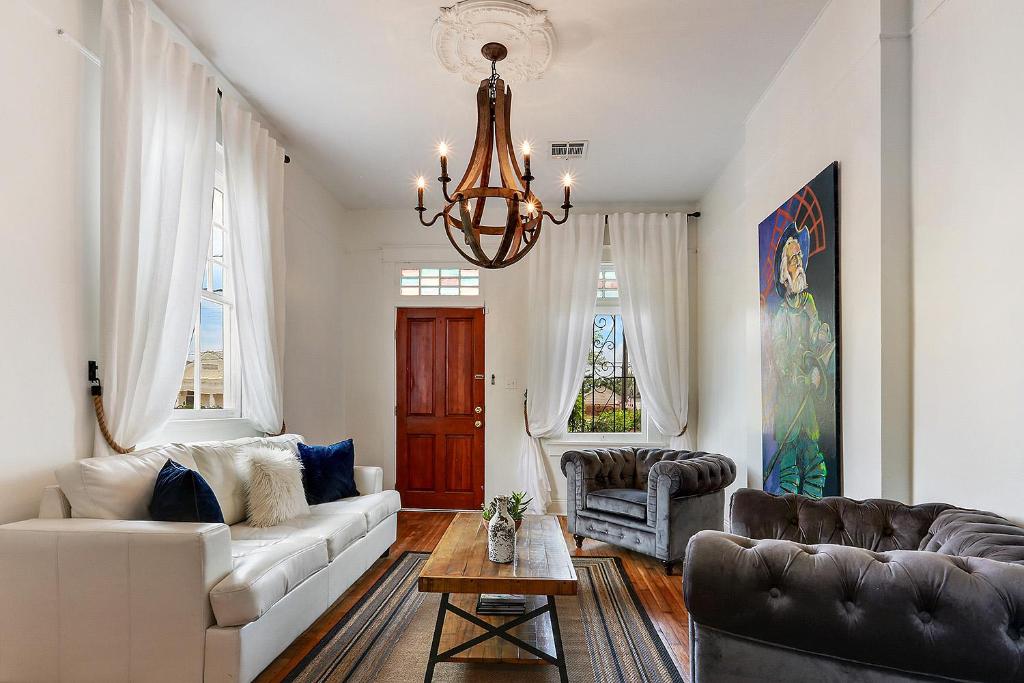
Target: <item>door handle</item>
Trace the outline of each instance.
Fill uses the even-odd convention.
[[[477,414],[481,414],[483,409],[482,408],[481,406],[477,406],[476,408],[475,406],[474,412]]]
[[[474,426],[477,428],[483,427],[482,426],[482,421],[478,420],[474,422]]]

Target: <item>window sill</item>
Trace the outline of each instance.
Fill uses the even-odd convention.
[[[166,423],[163,428],[150,439],[139,444],[140,447],[173,443],[185,443],[199,441],[216,441],[255,436],[262,436],[247,419],[236,416],[204,416],[183,418],[175,417]]]
[[[661,441],[650,441],[647,436],[628,433],[608,433],[606,434],[583,434],[576,436],[565,435],[543,440],[545,444],[556,447],[597,447],[632,446],[655,447],[667,447],[667,442]]]

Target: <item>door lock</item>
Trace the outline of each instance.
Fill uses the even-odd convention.
[[[480,428],[482,425],[482,421],[478,420],[476,421],[475,421],[474,425],[476,428]]]
[[[475,406],[474,412],[477,414],[481,414],[483,409],[482,408],[481,406],[477,406],[476,408]]]

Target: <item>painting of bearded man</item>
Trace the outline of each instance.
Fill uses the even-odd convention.
[[[838,309],[838,166],[834,163],[759,224],[762,349],[762,449],[764,490],[776,493],[797,493],[817,498],[841,493],[839,418],[837,315]]]

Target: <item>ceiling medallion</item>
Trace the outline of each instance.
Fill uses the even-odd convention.
[[[503,73],[509,82],[520,83],[540,78],[549,65],[555,49],[555,34],[546,12],[518,0],[464,0],[450,7],[443,7],[433,29],[432,38],[435,55],[446,70],[460,75],[470,84],[488,76],[490,65],[479,55],[478,46],[486,42],[498,42],[507,47],[508,56],[502,67]]]
[[[442,217],[449,241],[465,259],[482,268],[497,269],[512,265],[524,257],[539,240],[543,220],[546,215],[554,224],[563,224],[569,217],[572,177],[568,173],[563,178],[564,196],[562,219],[557,219],[545,210],[531,188],[532,180],[529,143],[522,144],[523,166],[522,172],[513,147],[510,126],[512,93],[496,71],[496,64],[507,56],[507,48],[499,43],[491,42],[482,46],[481,53],[491,64],[491,76],[482,80],[476,93],[478,117],[475,141],[467,170],[450,195],[447,187],[452,179],[448,176],[447,161],[448,149],[445,142],[438,146],[441,174],[438,178],[446,205],[428,222],[424,220],[424,191],[427,184],[422,176],[417,179],[418,204],[416,208],[421,224],[429,227]],[[485,205],[488,198],[505,201],[505,223],[502,227],[482,225]],[[493,256],[487,254],[480,243],[483,235],[501,237]],[[500,179],[500,186],[489,186],[493,158],[497,160]]]

